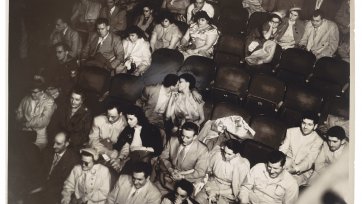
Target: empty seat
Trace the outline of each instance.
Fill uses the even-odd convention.
[[[349,120],[349,101],[344,98],[332,98],[328,99],[322,109],[320,121],[323,123],[327,119],[328,115],[331,115],[339,117],[342,119],[347,120]]]
[[[211,119],[211,120],[215,120],[219,118],[235,115],[238,115],[242,117],[248,123],[250,122],[251,116],[248,111],[244,109],[239,106],[233,104],[222,102],[224,103],[218,103],[214,105],[214,108],[212,112]]]
[[[184,63],[180,68],[178,72],[178,74],[187,73],[191,73],[195,76],[196,80],[196,86],[199,90],[203,90],[209,87],[212,80],[214,79],[216,70],[216,66],[213,60],[202,56],[191,56],[186,59]]]
[[[307,111],[311,111],[316,113],[320,113],[323,102],[323,97],[318,93],[314,91],[303,86],[293,85],[288,85],[287,89],[282,107],[280,109],[280,116],[284,122],[289,126],[287,127],[299,126],[303,112]]]
[[[271,76],[265,75],[255,75],[252,79],[250,84],[249,91],[246,102],[246,108],[255,114],[273,114],[277,111],[280,106],[283,99],[286,88],[285,83],[276,78]]]
[[[260,115],[252,118],[250,125],[253,130],[255,130],[256,134],[254,136],[254,140],[258,141],[271,147],[278,149],[278,148],[283,140],[284,140],[287,128],[287,127],[283,122],[279,120],[274,117],[270,117],[262,115]]]
[[[250,163],[250,167],[253,167],[255,164],[260,163],[266,163],[268,158],[268,155],[274,150],[273,148],[269,146],[254,140],[250,139],[247,139],[242,142],[240,153],[241,151],[241,156],[248,159]]]
[[[233,8],[223,8],[221,12],[219,20],[218,25],[219,30],[224,34],[240,34],[246,32],[247,23],[249,15],[247,10],[246,9],[241,7],[239,8],[235,8],[236,4]]]
[[[251,77],[249,73],[248,73],[239,66],[225,65],[218,68],[216,76],[215,81],[212,87],[212,92],[214,101],[227,101],[237,103],[241,101],[246,98]]]
[[[305,83],[308,76],[312,73],[316,59],[315,55],[312,53],[302,49],[296,48],[291,48],[286,50],[281,54],[281,58],[279,64],[277,68],[277,76],[281,79],[288,83],[292,82],[295,83]]]
[[[110,97],[122,100],[123,101],[128,102],[132,104],[141,96],[142,90],[144,86],[143,82],[141,78],[136,76],[125,74],[119,74],[115,76],[114,76],[111,83],[109,94]]]
[[[163,48],[156,50],[152,55],[152,61],[150,67],[144,74],[142,77],[144,81],[145,84],[148,85],[162,82],[164,77],[168,74],[172,74],[176,73],[178,69],[182,66],[184,59],[183,55],[178,51],[176,50],[175,50]]]
[[[310,87],[318,91],[322,94],[327,97],[331,97],[340,96],[344,94],[349,85],[350,64],[347,62],[342,60],[329,57],[323,57],[318,60],[315,65],[315,69],[309,81]]]
[[[244,50],[244,41],[241,35],[233,35],[223,34],[219,39],[217,46],[215,50],[214,60],[218,65],[225,64],[225,63],[230,64],[239,65],[241,60],[245,57]]]

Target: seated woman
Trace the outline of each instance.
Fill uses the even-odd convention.
[[[262,26],[262,28],[257,28],[252,31],[247,37],[246,42],[246,53],[248,53],[248,57],[245,57],[246,62],[250,65],[258,65],[271,62],[274,56],[276,45],[275,39],[277,35],[278,27],[282,20],[279,15],[273,13],[271,16],[269,21]]]
[[[213,58],[213,51],[214,47],[217,42],[219,36],[219,32],[216,26],[211,23],[211,19],[205,11],[200,11],[195,14],[194,18],[196,23],[191,24],[185,35],[183,37],[181,41],[181,46],[180,44],[179,49],[183,54],[185,59],[192,55],[198,55],[203,56],[209,58]]]
[[[153,29],[154,25],[154,20],[153,9],[151,5],[145,4],[143,6],[143,13],[137,17],[134,23],[134,25],[135,25],[141,29],[145,34],[147,38],[148,38]]]
[[[289,16],[284,18],[283,19],[281,24],[279,25],[278,30],[276,36],[276,40],[283,50],[295,47],[295,45],[299,43],[304,33],[305,27],[305,22],[299,19],[299,14],[301,10],[301,8],[291,8],[289,11]]]
[[[167,12],[163,12],[159,17],[160,23],[156,25],[152,33],[150,43],[152,51],[153,52],[158,49],[162,48],[175,49],[180,43],[180,39],[182,38],[182,34],[178,27],[174,24],[174,19],[171,13]]]
[[[186,22],[186,14],[187,8],[190,4],[190,0],[163,0],[162,6],[161,7],[166,9],[171,12],[175,16],[178,21]]]
[[[142,30],[136,26],[131,26],[128,30],[128,37],[122,41],[123,46],[124,50],[124,54],[125,62],[116,68],[116,73],[127,73],[132,75],[139,76],[143,74],[149,67],[151,63],[151,55],[150,46],[148,42],[144,39]]]
[[[172,127],[170,127],[174,132],[186,122],[193,122],[199,126],[205,119],[203,107],[205,102],[201,100],[197,101],[194,97],[191,90],[195,89],[196,80],[194,76],[188,73],[185,73],[181,75],[180,74],[179,79],[178,92],[172,93],[166,111],[166,120],[171,121],[172,123]]]
[[[240,143],[236,140],[230,139],[225,142],[223,146],[218,146],[215,150],[210,153],[209,178],[207,182],[200,192],[196,196],[196,201],[202,204],[207,204],[213,202],[220,204],[226,204],[235,202],[240,190],[240,187],[247,175],[250,169],[250,164],[248,160],[240,156],[239,149]]]
[[[160,155],[162,151],[163,147],[163,141],[161,137],[160,130],[155,126],[150,124],[146,118],[144,112],[140,107],[136,106],[130,106],[126,112],[127,120],[128,124],[125,128],[121,133],[116,144],[114,144],[113,148],[119,151],[118,159],[112,159],[111,161],[112,165],[117,171],[121,171],[127,173],[130,169],[132,163],[139,161],[150,162],[151,159]],[[125,169],[122,169],[124,165]]]

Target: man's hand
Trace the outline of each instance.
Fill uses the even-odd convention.
[[[110,163],[112,167],[113,168],[118,172],[122,171],[121,170],[121,163],[120,159],[111,159]]]

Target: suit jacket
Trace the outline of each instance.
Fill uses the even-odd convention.
[[[128,175],[121,175],[118,180],[114,188],[109,195],[107,199],[107,204],[159,204],[161,201],[161,194],[157,187],[150,181],[147,181],[147,183],[140,190],[136,195],[134,199],[135,200],[128,200],[128,198],[131,192],[133,184],[132,181],[132,177]]]
[[[78,58],[81,52],[82,48],[82,40],[77,31],[73,30],[69,25],[64,35],[63,32],[59,32],[55,30],[54,30],[50,37],[50,38],[52,45],[54,45],[59,42],[63,42],[69,46],[70,48],[69,55],[73,57],[74,58]]]
[[[154,85],[150,85],[146,87],[143,89],[141,97],[136,101],[136,105],[140,106],[144,111],[146,116],[151,124],[158,125],[156,126],[162,127],[164,126],[163,119],[164,119],[164,115],[163,114],[161,115],[155,112],[155,109],[158,101],[160,90],[162,86],[161,84],[158,84]]]
[[[99,48],[98,51],[105,59],[109,61],[112,68],[114,69],[122,63],[123,63],[124,59],[124,53],[121,38],[110,32]],[[97,48],[99,37],[100,36],[96,33],[92,33],[94,34],[91,34],[87,42],[82,51],[81,58],[82,59],[88,59],[92,57],[94,57],[97,52]]]
[[[115,8],[112,14],[110,14],[110,9],[109,11],[108,7],[103,7],[100,12],[100,17],[105,18],[109,19],[110,29],[113,33],[114,32],[124,31],[125,30],[127,26],[126,15],[127,13],[125,9],[120,8],[117,6],[115,6]]]
[[[205,176],[208,166],[209,160],[208,162],[209,157],[208,150],[205,144],[196,139],[194,140],[182,163],[176,166],[176,160],[180,144],[179,138],[175,137],[172,137],[166,146],[164,150],[160,156],[161,161],[160,166],[161,164],[161,169],[168,170],[169,168],[173,168],[182,171],[194,170],[192,173],[185,175],[185,179],[189,180],[191,182],[196,182],[201,180]]]
[[[49,174],[53,161],[55,155],[54,150],[48,150],[44,152],[43,161],[43,177],[45,185],[44,186],[44,194],[45,200],[47,200],[49,204],[59,202],[61,199],[61,193],[63,186],[64,182],[69,175],[74,166],[79,163],[80,158],[78,154],[69,149],[68,148],[57,164],[53,169],[50,175]]]
[[[330,20],[334,20],[335,17],[338,10],[339,9],[342,2],[341,0],[323,0],[322,5],[321,3],[320,9],[323,13],[325,17],[326,18]],[[311,20],[314,10],[315,12],[316,1],[318,0],[304,0],[304,1],[301,12],[301,19],[306,20]]]
[[[332,57],[337,50],[339,41],[339,33],[337,25],[334,22],[324,19],[322,23],[318,29],[316,33],[316,36],[314,36],[314,27],[313,27],[311,22],[308,22],[306,25],[305,31],[303,36],[300,42],[300,45],[306,46],[307,50],[313,52],[317,59],[327,56],[328,57]]]

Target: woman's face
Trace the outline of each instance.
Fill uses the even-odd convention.
[[[164,19],[161,23],[161,25],[165,28],[166,28],[171,24],[169,20],[168,19]]]
[[[138,124],[138,120],[136,116],[134,115],[127,115],[127,119],[128,125],[132,128],[133,128]]]
[[[179,81],[178,88],[178,90],[182,92],[188,88],[189,88],[189,81],[188,83],[185,79],[181,78]]]
[[[204,26],[208,24],[209,22],[204,18],[200,18],[199,20],[198,18],[197,24],[198,22],[198,26]]]
[[[132,42],[136,42],[138,39],[138,35],[135,33],[130,33],[129,36],[130,41]]]
[[[297,11],[290,11],[289,18],[291,21],[294,21],[298,19],[299,15]]]
[[[279,26],[280,22],[281,21],[277,18],[272,18],[270,22],[272,26],[272,28],[277,28]]]
[[[152,13],[152,10],[150,8],[146,7],[144,7],[143,10],[143,15],[146,17],[150,17]]]

